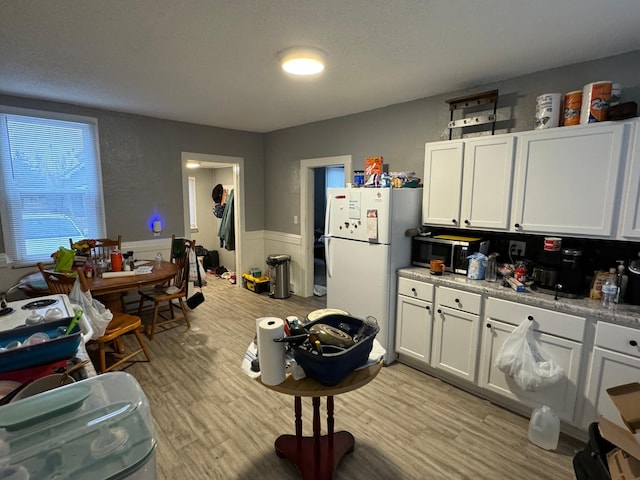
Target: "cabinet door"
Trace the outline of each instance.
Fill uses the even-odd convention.
[[[596,421],[599,414],[620,425],[624,426],[619,413],[606,391],[607,388],[628,383],[640,381],[640,358],[627,355],[598,347],[594,347],[591,370],[588,381],[587,398],[582,423],[585,428],[592,422]]]
[[[534,392],[528,392],[522,391],[512,378],[506,375],[494,365],[495,359],[506,338],[515,330],[515,326],[489,318],[484,321],[482,344],[482,349],[480,357],[480,377],[478,382],[481,387],[517,401],[532,408],[543,405],[548,405],[561,419],[571,423],[574,421],[582,348],[580,343],[543,333],[535,332],[534,336],[541,346],[544,352],[564,369],[566,376],[557,383],[547,388]]]
[[[479,329],[479,316],[438,305],[434,317],[434,333],[432,359],[431,365],[475,383],[477,361]]]
[[[513,218],[513,229],[518,232],[608,237],[612,235],[613,217],[617,195],[617,183],[629,124],[605,123],[607,124],[557,128],[544,132],[537,131],[519,134],[517,148],[517,165],[515,203]]]
[[[422,220],[424,224],[442,225],[455,227],[459,226],[464,144],[462,140],[442,142],[427,143],[425,147],[424,182],[422,213]]]
[[[624,239],[640,239],[640,122],[636,122],[633,126],[635,131],[633,144],[630,150],[630,164],[627,170],[625,192],[622,204],[621,231],[620,236]]]
[[[404,296],[399,294],[398,299],[396,323],[396,349],[398,353],[409,356],[426,364],[430,361],[431,342],[432,334],[432,303]]]
[[[511,136],[499,136],[478,140],[469,140],[465,142],[464,155],[461,226],[469,228],[485,228],[495,230],[508,230],[510,226],[509,218],[511,207],[512,178],[515,138]]]

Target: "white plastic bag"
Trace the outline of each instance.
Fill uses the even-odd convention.
[[[78,278],[76,281],[69,295],[69,298],[72,304],[79,305],[88,321],[91,325],[93,329],[93,334],[92,339],[97,339],[104,335],[107,326],[113,317],[113,313],[100,302],[92,298],[90,292],[83,292]]]
[[[198,285],[199,278],[198,277],[198,272],[196,266],[200,269],[200,279],[201,285],[206,285],[206,274],[204,270],[201,262],[197,260],[197,257],[194,250],[192,249],[189,254],[189,277],[188,281]]]
[[[524,391],[535,391],[553,385],[562,379],[565,374],[564,370],[544,351],[533,336],[533,321],[523,321],[507,338],[498,352],[494,365],[507,375],[512,377],[518,386]]]

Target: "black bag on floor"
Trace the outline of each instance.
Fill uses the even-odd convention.
[[[215,251],[208,251],[207,255],[203,258],[203,267],[205,271],[214,270],[219,267],[219,258],[218,251],[214,250]]]
[[[200,291],[195,293],[190,297],[186,301],[188,307],[193,310],[198,306],[205,301],[204,296],[202,292],[202,283],[200,269],[196,258],[196,266],[198,282],[198,286],[200,289]]]
[[[606,454],[616,447],[601,436],[599,430],[597,422],[592,422],[588,428],[589,438],[588,442],[584,449],[573,456],[573,463],[576,480],[610,480],[611,478],[607,464]]]

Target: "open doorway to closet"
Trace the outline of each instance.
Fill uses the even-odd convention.
[[[324,261],[324,250],[321,239],[324,229],[324,218],[326,202],[326,189],[332,187],[345,187],[345,178],[351,178],[352,172],[351,164],[352,160],[350,155],[301,160],[300,164],[301,186],[301,237],[303,274],[300,296],[310,296],[314,294],[314,284],[319,281],[322,287],[326,286],[325,268]],[[322,289],[316,289],[320,294]]]
[[[185,236],[194,239],[197,245],[201,245],[208,250],[218,250],[219,264],[233,272],[242,272],[242,250],[244,226],[243,158],[182,152],[183,200],[185,219]],[[212,191],[219,183],[225,192],[226,208],[231,206],[233,215],[231,238],[223,242],[220,235],[220,226],[223,220],[214,215],[214,202],[212,198]],[[233,203],[228,201],[233,191]],[[188,168],[194,165],[198,168]]]

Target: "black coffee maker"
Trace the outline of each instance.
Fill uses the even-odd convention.
[[[583,252],[579,249],[567,248],[562,250],[562,254],[558,290],[558,295],[570,298],[578,298],[584,295],[585,288],[584,281],[585,283]]]
[[[640,305],[640,260],[634,260],[630,262],[628,269],[628,280],[626,292],[624,300],[628,303],[634,305]]]

